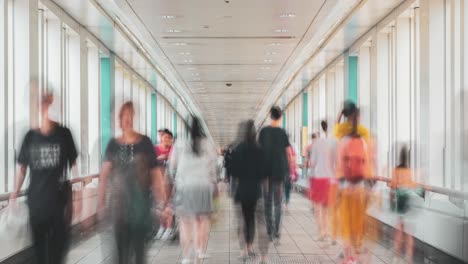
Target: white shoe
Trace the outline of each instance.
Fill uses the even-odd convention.
[[[198,258],[201,259],[206,259],[211,257],[211,256],[205,253],[203,253],[200,251],[198,251]]]
[[[161,240],[165,241],[169,240],[172,236],[172,230],[173,232],[172,228],[167,228],[164,232],[161,237]]]
[[[166,230],[162,227],[160,227],[155,237],[156,240],[160,240],[162,237],[165,231]]]
[[[182,258],[181,264],[189,264],[191,262],[189,258],[184,258],[183,260]]]

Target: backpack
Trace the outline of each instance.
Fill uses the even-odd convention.
[[[340,176],[352,183],[356,183],[368,177],[369,171],[368,148],[366,142],[361,137],[357,136],[348,136],[343,138],[340,143],[339,158],[341,174]]]

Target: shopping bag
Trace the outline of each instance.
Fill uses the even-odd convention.
[[[26,242],[30,240],[29,235],[29,213],[28,209],[25,204],[21,203],[17,203],[15,204],[11,204],[2,210],[0,212],[0,241],[7,241]]]

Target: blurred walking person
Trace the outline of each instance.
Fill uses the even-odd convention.
[[[216,180],[216,169],[217,153],[206,137],[198,118],[194,117],[190,128],[190,141],[178,141],[175,145],[169,161],[169,170],[175,179],[176,196],[175,201],[176,213],[180,218],[180,225],[181,245],[183,249],[183,258],[182,263],[189,263],[192,249],[194,249],[196,256],[201,259],[207,258],[206,249],[210,224],[210,217],[214,210],[214,203],[213,198],[215,190]]]
[[[396,260],[392,263],[398,263],[402,257],[402,253],[401,253],[403,245],[405,245],[406,257],[406,261],[402,261],[401,263],[413,263],[413,259],[414,241],[413,236],[407,233],[409,228],[406,218],[411,211],[410,202],[412,192],[417,191],[421,191],[417,189],[417,185],[413,179],[413,174],[408,162],[408,150],[405,145],[401,150],[399,158],[399,165],[394,169],[390,186],[392,189],[390,199],[392,211],[398,216],[394,237],[394,248]]]
[[[370,151],[365,128],[359,125],[359,110],[354,103],[347,101],[342,112],[347,119],[345,123],[337,124],[338,129],[343,137],[339,141],[337,149],[337,172],[336,174],[338,179],[337,204],[339,220],[339,226],[338,233],[344,241],[344,264],[358,263],[358,256],[362,249],[366,227],[366,212],[369,200],[372,174],[372,168],[370,155],[373,151]]]
[[[262,152],[256,141],[256,132],[253,120],[248,120],[245,124],[240,126],[239,130],[243,137],[233,152],[232,163],[232,178],[238,182],[236,191],[234,197],[235,202],[241,206],[243,221],[243,241],[246,247],[242,249],[241,257],[254,256],[253,248],[253,244],[255,233],[255,215],[257,202],[261,195],[261,184],[264,175],[262,172]]]
[[[151,140],[147,137],[136,132],[133,127],[134,113],[134,106],[132,102],[125,102],[121,108],[119,114],[120,126],[123,133],[120,137],[111,139],[107,146],[99,179],[98,200],[98,211],[101,215],[105,206],[107,185],[109,180],[111,196],[110,207],[117,250],[114,263],[124,264],[131,263],[141,264],[146,262],[146,235],[151,229],[151,209],[153,202],[153,197],[158,197],[160,202],[164,203],[164,185],[162,176],[156,168],[156,158]]]
[[[165,187],[164,185],[166,195],[165,200],[169,201],[171,196],[172,186],[171,179],[166,174],[166,168],[170,153],[172,149],[173,135],[171,131],[167,129],[164,129],[161,138],[161,143],[154,147],[156,156],[157,169],[164,179]],[[155,237],[158,241],[159,239],[166,240],[172,238],[173,234],[172,223],[173,225],[173,219],[171,209],[169,205],[158,212],[160,220],[159,222],[160,226],[158,231]]]
[[[336,143],[335,139],[328,136],[328,125],[326,121],[321,121],[321,127],[324,133],[324,136],[319,138],[315,143],[311,149],[310,162],[310,167],[314,169],[314,175],[311,186],[311,198],[314,205],[314,213],[319,230],[319,241],[323,241],[329,235],[328,224],[328,203],[330,184],[330,179],[335,176]]]
[[[289,176],[285,178],[284,191],[284,210],[288,212],[292,186],[293,182],[297,181],[300,175],[298,171],[297,161],[297,157],[295,149],[292,145],[289,145],[289,150],[291,157],[289,160]]]
[[[289,163],[291,159],[290,144],[286,132],[280,127],[281,123],[282,111],[278,106],[273,106],[270,111],[271,124],[260,131],[259,138],[259,143],[263,153],[264,165],[263,171],[266,177],[264,181],[263,188],[265,217],[267,228],[267,232],[271,240],[280,238],[280,229],[282,210],[282,199],[284,183],[290,172]]]
[[[29,208],[30,221],[36,264],[57,264],[64,263],[67,248],[69,241],[69,225],[71,224],[72,196],[71,184],[66,177],[68,169],[75,165],[77,154],[73,138],[69,129],[51,120],[49,116],[49,111],[54,99],[53,95],[45,93],[41,101],[41,124],[40,128],[31,129],[26,135],[23,141],[18,158],[19,169],[17,175],[15,189],[10,198],[15,203],[25,178],[28,167],[29,168],[30,181],[27,193],[27,204]]]

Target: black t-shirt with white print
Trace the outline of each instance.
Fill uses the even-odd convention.
[[[57,209],[60,184],[65,178],[67,170],[71,167],[76,160],[77,156],[77,152],[70,130],[57,124],[49,134],[45,135],[38,130],[30,130],[25,136],[18,158],[18,163],[29,167],[30,177],[30,184],[27,192],[28,196],[28,203],[32,217],[41,215],[45,217],[50,216]]]

